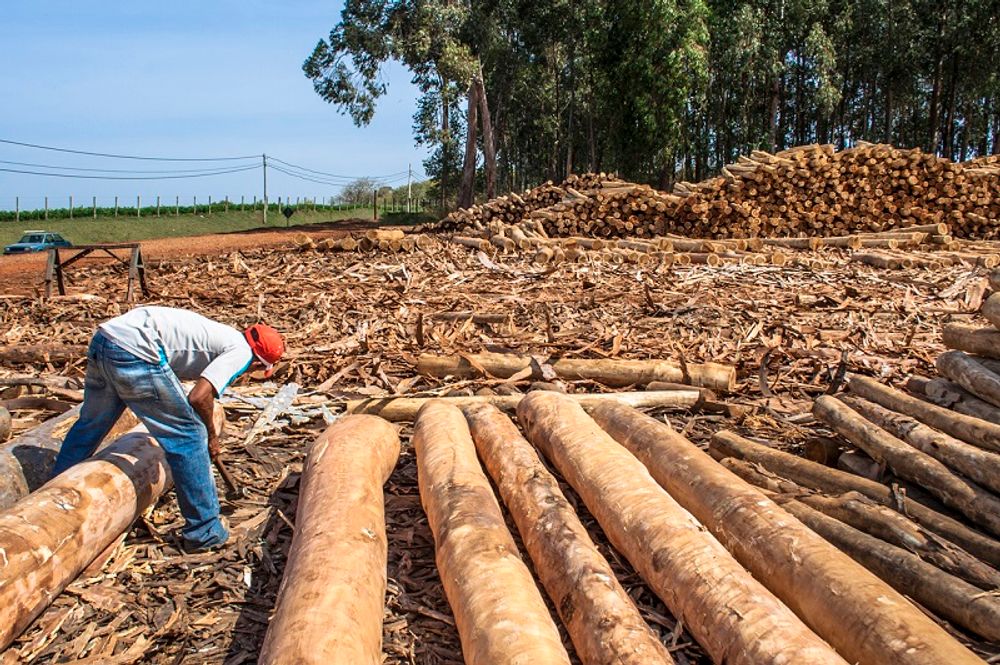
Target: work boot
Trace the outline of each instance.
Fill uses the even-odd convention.
[[[219,519],[221,530],[208,541],[200,543],[183,539],[183,551],[188,554],[203,553],[212,551],[220,548],[227,543],[230,534],[228,521],[226,517],[220,515]]]

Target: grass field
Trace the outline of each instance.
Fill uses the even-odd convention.
[[[155,238],[178,237],[239,231],[262,227],[262,210],[241,212],[237,211],[190,214],[177,216],[107,217],[48,220],[26,220],[0,223],[0,246],[16,242],[27,228],[58,232],[75,244],[139,241]],[[373,213],[369,209],[312,211],[300,210],[291,217],[290,224],[295,225],[311,224],[351,218],[371,219]],[[413,215],[380,213],[380,221],[389,224],[406,224],[425,220]],[[281,215],[273,212],[268,215],[268,228],[284,228],[286,219]]]

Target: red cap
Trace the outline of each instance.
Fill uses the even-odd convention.
[[[284,342],[280,334],[273,328],[264,324],[256,324],[244,330],[244,335],[254,354],[265,366],[265,377],[270,377],[273,373],[274,369],[273,365],[281,358],[285,350]]]

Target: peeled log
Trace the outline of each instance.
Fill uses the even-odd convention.
[[[954,576],[948,574],[907,551],[864,533],[792,499],[778,497],[778,501],[792,514],[834,545],[848,554],[900,592],[904,593],[940,616],[990,641],[1000,640],[1000,599]],[[924,661],[928,663],[982,663],[981,659],[949,636],[955,647],[944,657]],[[939,631],[948,636],[938,625],[927,619]]]
[[[12,507],[0,513],[0,547],[5,565],[0,568],[0,606],[5,609],[0,618],[0,650],[6,648],[92,560],[108,547],[170,485],[170,475],[163,451],[148,433],[133,432],[123,436],[95,456],[67,470]]]
[[[488,404],[506,411],[513,411],[525,395],[464,396],[431,398],[417,398],[390,396],[347,401],[347,412],[352,413],[364,413],[378,416],[393,422],[413,421],[422,407],[430,401],[437,400],[461,408]],[[638,392],[604,393],[595,394],[583,393],[569,395],[586,409],[605,401],[615,401],[641,408],[658,408],[670,407],[682,409],[693,408],[701,404],[701,394],[697,389]]]
[[[983,303],[980,309],[980,313],[995,326],[1000,328],[1000,293],[992,293]]]
[[[953,350],[942,354],[935,360],[935,365],[940,373],[974,395],[996,406],[1000,406],[1000,376],[991,371],[962,351]]]
[[[0,346],[0,365],[13,365],[55,363],[64,363],[85,359],[87,347],[82,345],[68,345],[52,344],[50,345],[16,345]]]
[[[584,665],[651,665],[673,663],[672,657],[642,618],[633,601],[617,580],[609,564],[598,551],[576,513],[561,491],[558,483],[510,419],[494,407],[485,405],[464,410],[475,444],[517,526],[536,572],[558,612]]]
[[[841,494],[852,491],[858,492],[886,506],[903,512],[927,529],[940,535],[977,557],[994,566],[1000,566],[1000,542],[990,537],[973,530],[956,520],[931,509],[882,484],[822,465],[744,438],[730,431],[721,431],[712,436],[710,451],[716,458],[733,457],[760,465],[773,473],[809,488],[831,494]]]
[[[411,439],[416,450],[420,496],[435,542],[437,567],[450,605],[453,610],[466,665],[523,665],[528,663],[569,664],[569,658],[561,643],[558,631],[504,521],[499,505],[479,463],[466,420],[459,408],[437,401],[431,401],[420,410]]]
[[[760,467],[736,458],[724,458],[720,463],[745,481],[772,492],[789,495],[816,510],[877,538],[910,551],[944,571],[961,578],[985,590],[1000,589],[1000,572],[952,543],[931,532],[907,517],[857,492],[849,492],[834,496],[825,495],[805,489],[793,482],[769,473]]]
[[[794,614],[753,577],[700,524],[654,481],[643,464],[611,438],[575,402],[557,393],[537,392],[529,394],[518,407],[518,418],[533,443],[540,448],[580,496],[619,552],[623,553],[640,575],[716,662],[737,665],[792,663],[844,663],[843,659],[811,631]]]
[[[550,363],[559,378],[571,380],[578,379],[591,380],[613,387],[640,385],[655,381],[680,382],[722,391],[732,391],[735,387],[736,376],[734,367],[715,363],[686,364],[686,373],[679,364],[658,360],[625,360],[603,359],[596,360],[562,359]],[[496,378],[508,378],[531,368],[531,374],[524,377],[539,380],[544,378],[541,367],[532,357],[508,354],[484,353],[471,355],[437,356],[427,354],[421,355],[418,360],[417,369],[420,373],[437,377],[453,376],[464,378],[475,378],[483,376],[483,370]]]
[[[59,449],[66,433],[79,416],[81,406],[77,405],[66,412],[48,420],[37,427],[23,433],[0,446],[0,510],[7,508],[26,495],[42,486],[49,478]],[[127,431],[136,425],[137,419],[127,408],[107,437],[112,438]]]
[[[910,417],[891,411],[871,402],[858,398],[844,397],[843,401],[863,416],[891,434],[934,458],[977,483],[996,493],[1000,493],[1000,455],[973,446],[931,428]]]
[[[596,407],[591,414],[600,426],[644,463],[658,483],[710,530],[739,562],[850,662],[890,665],[906,663],[923,664],[946,662],[965,651],[959,644],[911,603],[783,510],[756,488],[738,478],[666,424],[627,407],[609,404]]]
[[[1000,330],[993,328],[979,328],[972,326],[951,323],[944,326],[942,333],[942,342],[946,347],[978,355],[996,359],[1000,359]]]
[[[901,441],[865,418],[836,398],[829,396],[820,396],[813,405],[813,415],[860,448],[875,460],[885,462],[899,477],[913,482],[927,490],[945,504],[962,512],[966,517],[1000,536],[1000,499],[967,480],[953,473],[939,461]]]
[[[10,437],[12,425],[12,419],[10,413],[6,408],[0,407],[0,442],[4,442]]]
[[[928,425],[973,445],[996,452],[1000,452],[1000,425],[995,424],[932,404],[880,383],[871,378],[858,375],[848,375],[848,387],[850,392],[897,412],[906,414]]]
[[[389,422],[373,416],[351,415],[334,422],[313,444],[304,463],[295,524],[295,530],[276,604],[276,609],[267,631],[259,662],[263,665],[379,665],[382,661],[382,629],[386,583],[387,544],[382,487],[398,461],[400,443],[396,430]]]

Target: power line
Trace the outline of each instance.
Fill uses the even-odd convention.
[[[333,182],[292,172],[281,167],[272,165],[269,162],[269,167],[276,171],[301,180],[327,185],[334,187],[344,187],[347,183]]]
[[[220,170],[189,175],[140,176],[106,176],[39,172],[4,168],[0,168],[0,172],[78,179],[107,180],[166,180],[196,178],[210,176],[244,172],[259,169],[260,165],[234,168]]]
[[[236,168],[232,166],[221,166],[198,169],[149,170],[125,169],[107,169],[91,168],[68,166],[56,166],[43,164],[4,160],[0,160],[0,164],[13,165],[49,169],[59,169],[71,171],[110,173],[145,174],[200,174],[221,169]]]
[[[238,160],[257,159],[256,155],[238,157],[234,156],[205,158],[174,158],[125,155],[86,151],[48,146],[4,139],[0,139],[0,143],[51,151],[109,158],[154,161],[187,162],[236,161]]]
[[[344,179],[352,181],[364,178],[370,178],[375,180],[379,180],[401,175],[405,175],[407,171],[398,172],[381,176],[355,176],[339,175],[313,169],[294,164],[274,157],[269,157],[269,159],[294,169],[330,178],[339,179]]]

